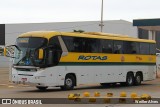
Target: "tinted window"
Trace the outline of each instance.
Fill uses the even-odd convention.
[[[123,42],[121,41],[114,41],[114,53],[117,54],[122,54],[123,52]]]
[[[101,52],[104,53],[113,53],[113,40],[101,40]]]
[[[85,44],[84,48],[84,52],[90,53],[94,52],[92,53],[99,53],[100,51],[100,47],[99,49],[100,45],[100,40],[99,39],[85,38],[84,39]]]
[[[69,52],[81,52],[92,53],[92,52],[96,53],[100,52],[100,48],[99,50],[100,44],[100,40],[98,39],[89,38],[75,37],[70,37],[64,36],[62,37],[66,45],[66,48],[67,46]]]
[[[135,42],[128,41],[124,41],[123,44],[124,55],[125,54],[139,54],[139,43]]]
[[[84,47],[85,43],[83,38],[77,37],[73,37],[73,50],[71,51],[76,52],[83,52]]]
[[[74,47],[74,42],[72,41],[74,41],[73,37],[70,37],[62,36],[62,38],[69,52],[73,52],[75,50]]]
[[[151,55],[155,55],[156,53],[156,45],[154,44],[150,44],[150,53]]]
[[[145,55],[149,54],[149,44],[147,43],[140,43],[140,54],[147,54]]]
[[[52,37],[49,41],[49,45],[51,45],[55,47],[56,49],[61,50],[61,48],[57,35],[56,37]]]
[[[85,42],[83,38],[77,37],[72,37],[62,36],[63,41],[64,39],[64,43],[65,43],[67,48],[69,52],[83,52],[85,47],[83,46],[85,46]]]

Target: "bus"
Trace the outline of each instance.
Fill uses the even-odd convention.
[[[16,44],[7,47],[14,47],[14,51],[13,55],[8,56],[13,58],[12,72],[11,75],[13,83],[24,84],[32,84],[40,90],[45,90],[49,87],[60,87],[64,90],[70,90],[77,86],[86,84],[100,84],[103,86],[107,85],[111,83],[119,83],[123,85],[131,86],[136,85],[140,85],[142,81],[154,80],[156,77],[156,42],[153,40],[148,40],[129,37],[123,36],[122,37],[114,34],[107,36],[107,34],[93,33],[81,33],[67,32],[45,31],[32,31],[20,35],[16,40]],[[6,47],[4,51],[5,56],[9,48]]]

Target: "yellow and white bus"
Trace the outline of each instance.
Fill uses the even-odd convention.
[[[17,83],[34,84],[38,89],[43,90],[53,86],[60,87],[63,89],[68,90],[72,89],[76,86],[86,84],[91,84],[100,83],[101,85],[105,85],[111,83],[118,83],[125,84],[129,86],[136,85],[140,85],[141,81],[152,80],[156,78],[156,50],[155,41],[151,40],[140,39],[119,35],[90,32],[86,33],[73,33],[65,32],[43,31],[35,31],[29,32],[23,34],[18,37],[14,46],[14,52],[12,70],[12,82]],[[4,52],[6,55],[6,50]]]

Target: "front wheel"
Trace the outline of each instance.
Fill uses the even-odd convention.
[[[126,78],[126,82],[122,82],[121,85],[124,86],[132,86],[134,83],[134,77],[133,73],[128,73]]]
[[[64,86],[61,86],[61,89],[64,90],[72,90],[74,88],[75,84],[75,77],[72,75],[67,75],[64,82]]]
[[[129,73],[127,74],[126,83],[127,86],[132,86],[134,83],[134,77],[133,73]]]

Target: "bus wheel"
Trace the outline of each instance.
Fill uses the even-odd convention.
[[[64,90],[72,90],[74,88],[75,84],[75,77],[72,75],[67,75],[65,79],[64,86],[61,86],[61,89]]]
[[[135,80],[134,84],[136,85],[140,85],[142,80],[142,77],[140,73],[136,73]]]
[[[36,88],[42,91],[47,91],[45,90],[49,87],[44,87],[36,86]]]
[[[126,85],[128,86],[132,86],[134,83],[134,77],[133,73],[128,73],[126,79]]]

